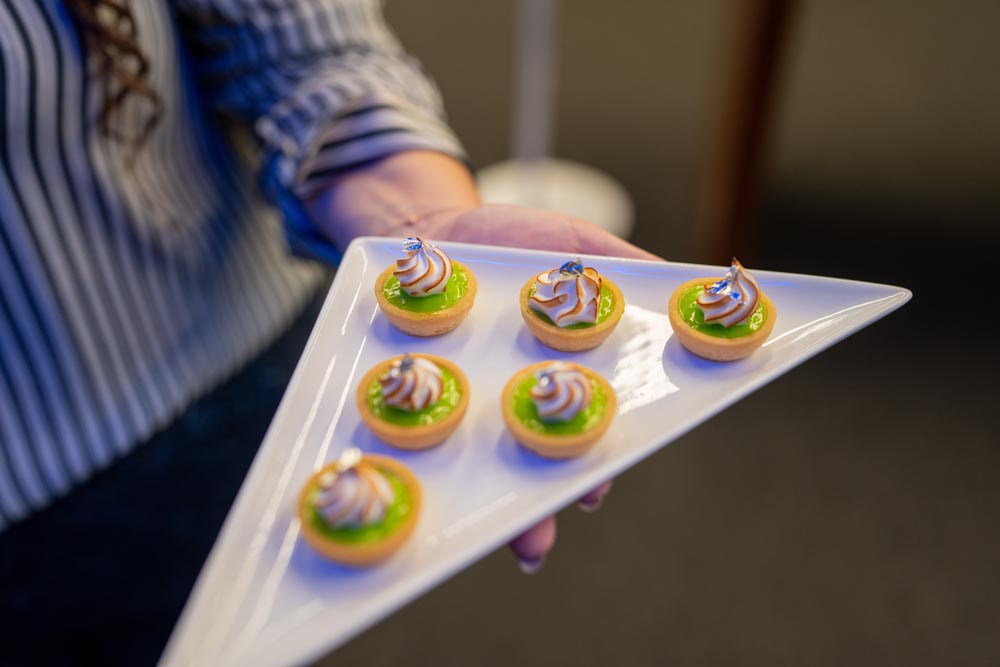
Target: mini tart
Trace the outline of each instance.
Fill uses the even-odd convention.
[[[605,396],[605,409],[600,421],[581,433],[558,435],[541,433],[526,426],[513,411],[514,396],[518,387],[524,380],[550,365],[554,361],[544,361],[529,366],[519,371],[508,381],[503,390],[501,400],[501,412],[505,422],[515,439],[525,447],[542,457],[552,459],[562,459],[576,457],[584,454],[592,448],[608,429],[617,410],[617,397],[611,385],[597,372],[575,363],[563,361],[570,368],[581,372],[599,385]]]
[[[362,461],[393,475],[405,485],[409,494],[410,511],[404,520],[390,534],[377,540],[358,543],[340,541],[324,534],[311,521],[312,510],[310,499],[321,475],[336,466],[336,462],[331,463],[309,477],[300,494],[297,509],[304,539],[317,551],[326,558],[348,566],[361,567],[373,565],[384,560],[393,554],[405,543],[412,533],[421,510],[422,498],[421,486],[411,471],[399,461],[385,456],[365,454]]]
[[[397,328],[407,334],[424,337],[439,335],[454,329],[464,320],[472,308],[477,291],[477,282],[474,274],[464,265],[452,259],[452,267],[458,267],[468,276],[468,286],[465,295],[453,305],[440,311],[430,312],[415,312],[400,307],[392,303],[386,298],[383,289],[387,280],[393,276],[396,269],[394,265],[389,267],[379,275],[375,283],[375,295],[379,305],[388,320]]]
[[[403,354],[386,360],[371,368],[362,378],[356,391],[356,403],[361,418],[377,437],[391,446],[406,450],[423,450],[440,444],[456,430],[468,408],[470,392],[470,384],[464,372],[453,362],[435,355],[414,353],[409,356],[427,359],[453,375],[457,382],[460,390],[459,401],[449,414],[439,421],[429,424],[410,426],[390,423],[373,412],[367,400],[369,389]]]
[[[773,329],[776,319],[777,312],[774,304],[764,292],[760,291],[760,299],[766,310],[766,318],[759,329],[745,336],[734,338],[720,338],[697,330],[684,321],[679,306],[681,297],[694,287],[713,284],[718,278],[697,278],[686,282],[672,292],[668,307],[668,315],[671,326],[679,343],[692,353],[703,358],[716,361],[731,361],[745,358],[763,345]]]
[[[613,295],[614,304],[612,312],[603,320],[590,327],[574,329],[560,327],[544,320],[529,305],[529,298],[536,279],[533,275],[520,290],[520,305],[522,318],[531,333],[546,346],[557,350],[571,352],[587,350],[598,346],[611,334],[623,315],[625,302],[622,292],[614,282],[602,276],[602,289],[605,285]]]

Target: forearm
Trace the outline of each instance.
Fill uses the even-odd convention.
[[[412,150],[395,154],[333,178],[315,195],[306,201],[306,207],[320,232],[338,247],[345,248],[354,237],[364,235],[405,235],[408,221],[430,222],[436,216],[454,217],[457,213],[479,205],[480,199],[471,174],[460,162],[444,154],[431,151]]]

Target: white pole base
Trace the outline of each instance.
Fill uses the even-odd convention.
[[[609,175],[592,167],[579,163],[549,158],[536,160],[510,160],[485,167],[477,172],[477,179],[483,199],[488,203],[504,203],[551,210],[587,220],[622,238],[628,238],[634,226],[634,206],[630,196],[623,186]]]

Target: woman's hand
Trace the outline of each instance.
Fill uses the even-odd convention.
[[[643,259],[661,259],[588,222],[556,212],[505,205],[483,204],[470,174],[462,164],[447,156],[429,151],[406,151],[340,175],[310,197],[305,204],[318,229],[338,247],[345,248],[354,237],[364,235],[401,236],[422,235],[431,240],[443,240],[549,250],[567,253],[593,254]]]
[[[487,204],[447,209],[430,213],[398,228],[395,235],[423,235],[432,240],[443,240],[555,251],[568,254],[589,254],[652,260],[662,259],[617,237],[594,224],[571,216],[551,211],[508,205]]]

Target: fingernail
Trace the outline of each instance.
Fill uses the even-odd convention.
[[[604,501],[603,497],[593,502],[578,501],[577,505],[580,510],[586,513],[594,513],[601,509]]]
[[[542,568],[545,562],[545,556],[537,559],[518,559],[518,567],[524,574],[531,575],[538,573]]]

